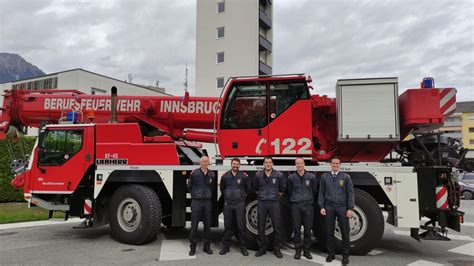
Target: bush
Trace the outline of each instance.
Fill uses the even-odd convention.
[[[6,140],[0,140],[0,202],[6,202],[23,201],[23,191],[19,190],[15,190],[10,183],[13,177],[10,171],[11,158],[8,152],[7,147],[8,142],[10,143],[13,149],[13,156],[17,159],[22,158],[19,140],[14,142],[10,139]],[[36,140],[36,137],[23,136],[21,143],[23,144],[24,148],[26,154],[31,154],[32,149]]]

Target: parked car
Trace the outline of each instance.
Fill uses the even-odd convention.
[[[458,180],[459,180],[459,184],[461,187],[461,193],[463,198],[467,200],[469,200],[473,199],[474,189],[474,173],[462,173],[461,175],[460,173]]]

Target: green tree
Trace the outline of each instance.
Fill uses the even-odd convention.
[[[21,143],[25,148],[21,149],[20,145],[20,141],[12,141],[11,139],[5,140],[0,140],[0,202],[6,202],[23,201],[23,190],[15,190],[11,185],[11,181],[13,177],[11,173],[10,166],[12,161],[7,148],[7,144],[10,143],[13,150],[13,156],[17,159],[22,158],[22,150],[27,154],[31,154],[32,149],[36,140],[36,137],[23,136]]]

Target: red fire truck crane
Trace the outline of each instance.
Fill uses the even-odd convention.
[[[372,250],[383,235],[385,222],[381,211],[389,213],[386,222],[398,227],[410,228],[412,237],[419,239],[445,239],[446,227],[459,231],[464,214],[459,209],[459,192],[452,168],[468,168],[462,148],[454,146],[443,137],[429,132],[443,126],[444,117],[455,111],[455,89],[436,89],[431,78],[423,80],[420,88],[408,89],[399,97],[397,78],[339,80],[336,86],[336,98],[310,94],[311,79],[301,74],[295,75],[230,78],[220,98],[191,97],[117,96],[117,89],[112,87],[112,96],[89,95],[69,90],[5,91],[0,126],[0,138],[5,139],[9,134],[23,131],[27,127],[39,127],[39,137],[28,160],[16,160],[12,163],[13,187],[23,189],[25,198],[31,206],[40,206],[53,212],[58,211],[85,219],[83,226],[92,227],[110,224],[112,237],[123,243],[141,244],[153,241],[162,223],[170,227],[184,227],[191,214],[186,208],[190,205],[185,184],[190,172],[206,152],[200,143],[215,143],[218,154],[217,164],[211,167],[219,177],[228,169],[221,162],[230,157],[240,157],[249,162],[241,167],[251,176],[260,169],[263,156],[273,156],[278,170],[288,173],[294,171],[293,160],[302,156],[307,162],[308,170],[315,171],[318,177],[329,168],[328,159],[337,154],[343,162],[343,170],[351,175],[355,188],[355,214],[351,221],[351,253],[364,254]],[[255,194],[249,194],[246,212],[247,228],[255,246],[257,231]],[[224,204],[215,186],[213,205],[213,227],[217,225]],[[325,235],[319,212],[315,212],[314,234],[324,247]],[[288,214],[289,200],[285,196],[281,199],[282,211]],[[283,220],[288,238],[291,232],[290,218]],[[420,226],[420,217],[428,217],[429,223]],[[269,222],[266,233],[271,237],[274,230]],[[391,157],[395,150],[398,158]],[[411,140],[403,141],[409,135]]]

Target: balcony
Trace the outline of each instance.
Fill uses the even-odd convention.
[[[259,36],[259,50],[262,51],[266,51],[271,52],[272,50],[272,43],[265,38],[264,36],[260,35]]]
[[[262,61],[259,61],[259,74],[262,75],[271,75],[272,73],[272,67],[271,67]]]
[[[259,24],[262,28],[267,29],[271,29],[272,27],[272,20],[261,8],[259,11]]]

